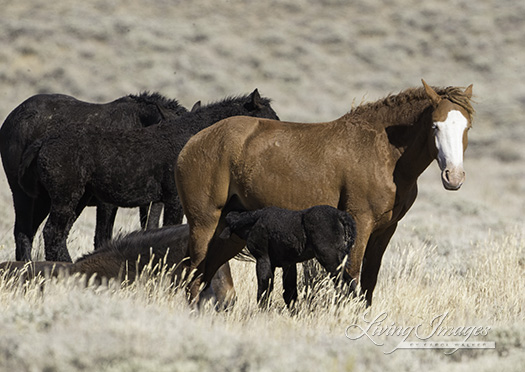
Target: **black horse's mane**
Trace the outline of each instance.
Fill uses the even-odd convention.
[[[252,95],[255,93],[249,93],[242,95],[231,95],[219,100],[213,101],[206,104],[197,109],[195,112],[199,112],[201,110],[215,106],[220,107],[224,106],[227,107],[233,104],[238,103],[247,103],[251,101]],[[272,101],[270,98],[265,97],[257,95],[257,98],[261,105],[265,106],[269,106]]]
[[[94,252],[88,253],[79,258],[76,262],[84,260],[92,256],[105,252],[111,252],[119,256],[124,260],[136,260],[139,255],[149,255],[150,249],[161,248],[168,248],[170,243],[174,240],[174,235],[181,235],[187,232],[188,226],[184,224],[178,225],[166,226],[162,228],[158,228],[142,231],[144,230],[135,231],[125,234],[120,234],[110,241],[107,242]]]
[[[176,99],[171,99],[164,96],[157,92],[142,91],[139,95],[135,95],[131,94],[127,96],[139,103],[158,104],[162,106],[167,109],[174,110],[179,110],[183,108],[180,104]]]

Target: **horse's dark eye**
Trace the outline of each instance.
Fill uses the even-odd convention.
[[[438,129],[438,128],[437,124],[433,123],[432,125],[432,129],[433,131],[437,131]]]

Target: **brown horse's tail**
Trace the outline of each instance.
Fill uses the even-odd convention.
[[[18,181],[23,191],[33,198],[38,196],[39,191],[39,187],[37,167],[36,161],[41,148],[44,142],[43,140],[37,140],[30,145],[23,153],[21,162],[19,167],[18,176]]]

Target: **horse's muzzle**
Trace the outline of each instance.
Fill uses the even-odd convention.
[[[465,170],[461,167],[455,167],[451,168],[447,167],[442,172],[441,176],[444,188],[452,191],[457,190],[461,187],[465,180]]]

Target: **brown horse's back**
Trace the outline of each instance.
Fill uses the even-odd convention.
[[[359,211],[370,207],[369,199],[360,198],[350,201],[356,190],[368,190],[373,193],[375,181],[392,182],[393,163],[386,161],[389,150],[384,133],[372,129],[368,131],[356,130],[341,119],[325,123],[293,123],[247,117],[233,117],[219,122],[195,135],[188,143],[179,156],[177,168],[180,193],[189,190],[191,194],[181,195],[181,200],[190,200],[192,206],[204,207],[209,201],[205,195],[211,195],[218,206],[222,206],[234,196],[243,209],[252,210],[271,205],[293,210],[301,210],[317,205],[328,205],[341,208],[342,204],[353,206],[350,214],[359,215]],[[378,205],[378,215],[389,209],[393,200],[383,201],[379,194],[374,200],[382,200]],[[218,159],[204,161],[199,157],[204,148],[208,154],[222,154]],[[362,166],[367,162],[375,161],[375,166]],[[382,151],[386,156],[379,156]],[[192,174],[185,174],[190,169]],[[203,200],[198,200],[201,195]]]

